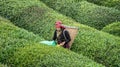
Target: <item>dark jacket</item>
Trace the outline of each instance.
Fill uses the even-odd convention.
[[[62,30],[62,32],[59,37],[58,39],[57,36],[57,30],[55,30],[53,38],[53,40],[57,40],[58,44],[62,42],[66,42],[65,43],[64,45],[68,44],[71,40],[69,33],[67,30]]]

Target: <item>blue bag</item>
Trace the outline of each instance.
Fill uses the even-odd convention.
[[[44,40],[46,41],[41,41],[40,43],[53,46],[56,46],[56,42],[54,41],[50,41]]]

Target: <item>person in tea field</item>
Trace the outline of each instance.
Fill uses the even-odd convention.
[[[71,40],[71,38],[68,31],[64,29],[66,28],[63,26],[61,21],[56,21],[55,23],[55,27],[56,29],[54,33],[53,40],[57,42],[58,46],[61,46],[65,48],[69,48],[69,43]]]

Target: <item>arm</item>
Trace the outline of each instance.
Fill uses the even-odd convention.
[[[65,44],[69,43],[71,40],[71,38],[68,31],[64,31],[66,39],[65,42]]]
[[[63,34],[65,38],[65,41],[60,44],[62,46],[65,44],[69,43],[71,40],[71,38],[68,31],[64,31]]]
[[[56,29],[53,36],[53,40],[55,41],[57,37],[56,36]]]

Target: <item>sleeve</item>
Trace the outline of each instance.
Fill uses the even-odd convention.
[[[68,31],[64,31],[66,39],[65,37],[65,44],[69,43],[71,40],[71,38]]]
[[[57,33],[56,35],[56,30],[54,31],[53,40],[55,41],[57,37],[56,38]]]

